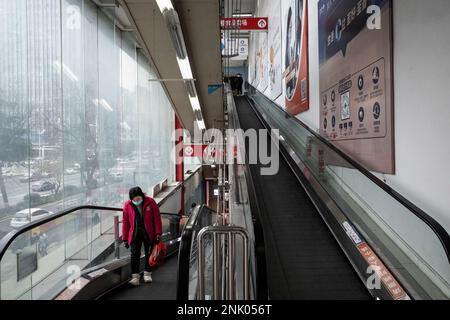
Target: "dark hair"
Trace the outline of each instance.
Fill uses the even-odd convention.
[[[138,196],[145,197],[145,195],[141,188],[139,187],[134,187],[129,190],[129,196],[130,200]]]
[[[191,206],[193,208],[194,208],[198,205],[196,203],[192,203]]]

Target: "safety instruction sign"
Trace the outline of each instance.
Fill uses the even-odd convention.
[[[320,0],[318,9],[319,23],[320,96],[320,131],[322,135],[369,169],[377,172],[395,174],[394,141],[393,78],[392,73],[392,0],[348,0],[344,1],[328,0]]]

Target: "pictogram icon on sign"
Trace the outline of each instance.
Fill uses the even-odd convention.
[[[193,147],[189,146],[188,145],[185,149],[185,156],[190,157],[193,155],[194,151]]]
[[[263,29],[266,28],[267,24],[266,20],[264,19],[260,19],[258,22],[258,24],[259,28]]]

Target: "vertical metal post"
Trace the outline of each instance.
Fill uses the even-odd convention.
[[[227,299],[226,298],[228,294],[227,286],[228,278],[228,274],[227,269],[229,264],[229,260],[227,256],[227,239],[225,234],[220,234],[221,242],[221,295],[221,300]]]
[[[244,300],[249,300],[249,241],[248,237],[244,234],[242,234],[244,242],[244,252],[243,263],[244,283]]]
[[[230,233],[228,235],[228,257],[229,265],[228,276],[229,300],[234,300],[235,298],[235,278],[234,280],[235,266],[235,235],[234,235]]]
[[[120,243],[119,234],[119,216],[114,216],[114,227],[115,245],[115,255],[117,259],[120,259],[120,248],[119,241]]]
[[[175,152],[176,154],[175,165],[176,181],[182,183],[181,191],[181,198],[180,209],[179,213],[180,219],[185,213],[185,197],[184,174],[184,137],[182,132],[183,128],[182,124],[180,120],[176,114],[175,117],[175,130],[176,134],[175,139]],[[177,226],[177,233],[179,233],[179,223]]]
[[[198,299],[200,300],[204,300],[205,298],[204,277],[205,279],[204,262],[204,254],[203,237],[201,231],[198,236],[198,240],[197,244],[198,248],[198,279]]]
[[[220,243],[219,236],[217,233],[213,233],[213,257],[214,255],[213,262],[213,299],[215,300],[219,300],[219,279],[220,267],[219,258],[220,260],[219,251],[219,247]]]
[[[236,299],[235,266],[235,257],[236,251],[235,249],[236,235],[240,235],[243,240],[243,271],[244,275],[243,292],[243,300],[250,300],[249,289],[249,247],[250,245],[248,233],[245,229],[239,227],[225,226],[209,226],[201,230],[198,235],[197,240],[199,256],[198,265],[198,298],[203,301],[205,297],[205,271],[204,264],[205,260],[204,247],[204,240],[205,236],[211,234],[213,238],[213,299],[215,300],[227,298],[231,300]],[[224,247],[225,240],[227,240],[226,250],[221,252]],[[222,266],[227,263],[228,270]],[[222,283],[222,290],[218,287]]]

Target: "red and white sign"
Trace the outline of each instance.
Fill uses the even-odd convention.
[[[221,30],[225,30],[260,31],[268,31],[268,17],[255,17],[257,18],[251,17],[249,18],[243,17],[239,18],[221,18]]]
[[[363,242],[357,246],[359,251],[370,266],[374,267],[374,269],[377,273],[382,282],[387,289],[395,300],[409,300],[410,298],[397,281],[389,271],[383,263],[369,246],[367,243]]]
[[[204,152],[208,147],[208,145],[194,144],[190,144],[192,145],[184,145],[184,154],[183,152],[184,157],[197,157],[202,158],[204,154]]]

